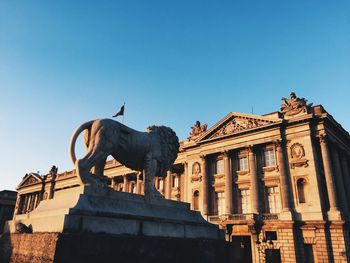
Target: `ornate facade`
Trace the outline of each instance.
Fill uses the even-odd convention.
[[[289,100],[284,97],[280,111],[263,115],[246,114],[231,112],[211,128],[196,122],[188,138],[180,143],[180,154],[165,179],[157,178],[155,184],[165,198],[191,203],[192,209],[199,210],[206,219],[226,230],[227,238],[232,244],[236,259],[246,262],[346,262],[350,257],[349,246],[350,184],[349,160],[350,156],[350,136],[321,105],[313,106],[303,98],[299,98],[292,92]],[[48,175],[42,176],[33,173],[25,176],[19,186],[15,213],[26,213],[35,208],[42,199],[50,198],[61,189],[78,185],[78,181],[73,171],[57,174],[57,170],[52,169]],[[116,190],[139,194],[143,193],[143,174],[133,171],[112,160],[107,162],[104,173],[109,179],[110,186]]]

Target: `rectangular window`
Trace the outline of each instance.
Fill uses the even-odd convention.
[[[268,167],[275,166],[275,157],[274,150],[272,149],[267,149],[264,151],[265,167]]]
[[[267,193],[268,207],[269,213],[279,213],[281,210],[281,205],[280,198],[279,187],[277,186],[273,186],[271,187],[267,187]]]
[[[178,188],[179,186],[179,176],[175,175],[173,176],[172,177],[172,187],[174,188]]]
[[[224,162],[221,158],[220,160],[216,160],[215,165],[215,174],[224,174]]]
[[[275,231],[266,231],[265,234],[266,240],[277,240],[277,232]]]
[[[163,179],[160,178],[159,181],[159,190],[162,191],[164,190],[164,183]]]
[[[217,211],[218,215],[221,215],[225,213],[225,193],[223,192],[215,192],[216,202],[217,207]]]
[[[247,156],[243,156],[245,157],[239,157],[239,170],[241,171],[245,171],[249,170],[248,167],[248,160]]]
[[[242,189],[241,191],[240,189],[240,194],[241,204],[242,214],[250,213],[251,212],[250,199],[250,190],[248,189]]]

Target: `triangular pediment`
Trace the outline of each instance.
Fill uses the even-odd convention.
[[[18,186],[17,188],[23,187],[24,186],[31,185],[39,183],[41,183],[43,179],[42,178],[39,174],[33,173],[29,173],[25,175],[21,182]]]
[[[282,122],[281,118],[267,117],[259,115],[238,113],[236,112],[231,112],[202,135],[197,141],[198,142],[226,136],[251,130],[257,129],[264,126],[271,125]]]

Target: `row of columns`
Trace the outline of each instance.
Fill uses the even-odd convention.
[[[141,174],[136,174],[136,180],[135,184],[136,190],[136,194],[142,194],[144,189],[144,187],[143,180],[140,178]],[[124,175],[123,178],[123,186],[122,191],[125,192],[130,192],[131,190],[130,188],[131,182],[128,178],[128,175]],[[117,189],[117,184],[116,186],[115,178],[112,178],[112,182],[111,186],[113,189]]]
[[[276,145],[278,165],[280,173],[280,181],[282,196],[282,207],[283,211],[291,211],[291,206],[290,204],[291,196],[287,172],[285,156],[283,152],[282,142],[277,142]],[[250,189],[251,201],[251,205],[252,213],[259,213],[260,209],[259,202],[260,204],[259,191],[259,180],[257,170],[256,159],[256,155],[254,151],[254,147],[250,146],[248,149],[248,157],[249,167],[251,182]],[[233,214],[233,200],[232,196],[233,188],[233,178],[230,163],[229,153],[226,150],[223,154],[225,181],[225,214]],[[202,204],[203,214],[208,216],[209,212],[209,208],[208,204],[209,198],[209,176],[207,172],[207,168],[206,157],[201,155],[202,179],[202,194],[203,192]]]
[[[350,186],[349,170],[347,158],[343,155],[340,156],[336,147],[332,148],[333,162],[330,154],[330,150],[327,142],[324,136],[319,136],[319,140],[325,177],[326,185],[329,201],[330,211],[334,211],[339,212],[339,205],[341,204],[342,209],[347,211],[349,210],[348,203],[350,203],[350,194],[347,195],[345,186]],[[291,213],[292,209],[292,198],[288,167],[286,157],[287,155],[285,147],[282,141],[275,141],[277,163],[279,170],[282,211]],[[248,147],[248,159],[251,182],[250,190],[251,200],[251,205],[252,213],[260,213],[259,182],[256,161],[256,155],[254,151],[254,146]],[[229,214],[233,214],[233,187],[233,180],[229,154],[227,150],[223,154],[225,181],[225,213]],[[202,182],[201,186],[202,198],[202,211],[204,215],[209,215],[209,175],[207,169],[206,155],[201,155],[201,164]],[[172,187],[172,175],[169,170],[165,181],[165,198],[171,199]],[[138,194],[142,193],[142,181],[138,174],[136,185]],[[129,183],[126,175],[124,178],[124,184],[123,191],[129,191],[128,186]],[[184,171],[186,176],[188,171],[187,163],[184,163]],[[338,188],[340,201],[338,199],[337,190]],[[185,181],[184,186],[188,185]],[[188,192],[185,189],[184,193]]]
[[[39,203],[41,199],[41,193],[39,192],[33,192],[35,193],[23,194],[18,197],[19,199],[19,206],[17,211],[15,212],[18,214],[23,214],[31,211],[34,210]]]
[[[172,189],[172,173],[168,170],[164,183],[165,198],[167,199],[171,199]],[[142,194],[144,190],[144,183],[142,179],[140,178],[141,174],[137,174],[136,177],[136,194]],[[130,180],[128,179],[128,175],[124,175],[123,178],[123,186],[122,191],[125,192],[129,192],[131,191],[130,186]],[[116,189],[116,183],[113,177],[112,179],[112,185],[111,185],[113,189]],[[187,164],[184,164],[185,174],[187,174]]]
[[[330,211],[340,213],[339,204],[343,211],[349,211],[350,197],[350,193],[345,193],[350,190],[350,183],[348,161],[345,155],[339,155],[338,149],[332,147],[333,163],[330,154],[329,146],[324,135],[320,135],[319,138],[327,192],[329,200]],[[287,162],[286,157],[287,153],[285,152],[284,145],[282,141],[275,142],[277,159],[279,169],[281,196],[282,194],[282,212],[292,213],[292,199],[290,182],[288,176]],[[253,146],[248,148],[248,158],[251,183],[250,189],[251,199],[251,205],[252,213],[260,213],[259,201],[259,186],[256,162],[256,157]],[[225,181],[225,213],[232,215],[233,211],[232,186],[232,174],[229,155],[226,150],[223,154]],[[209,215],[209,175],[207,171],[206,155],[201,155],[202,179],[202,191],[203,195],[202,202],[202,211],[204,215]],[[337,191],[339,195],[340,200],[338,200]]]

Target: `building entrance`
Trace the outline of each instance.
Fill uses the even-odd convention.
[[[232,262],[238,262],[251,263],[252,261],[252,254],[251,241],[251,237],[249,236],[233,236],[232,239],[232,247],[233,255]]]

